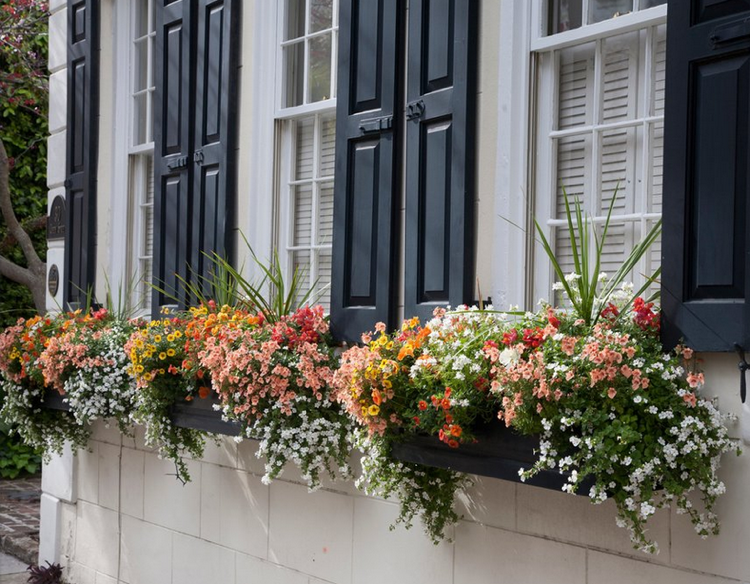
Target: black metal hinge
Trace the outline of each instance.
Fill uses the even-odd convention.
[[[181,156],[172,160],[167,163],[167,168],[172,171],[187,167],[188,161],[188,156]]]
[[[362,134],[374,133],[391,129],[393,124],[393,116],[384,116],[382,117],[374,118],[362,120],[359,125],[359,129]]]

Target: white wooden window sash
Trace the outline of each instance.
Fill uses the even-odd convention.
[[[281,251],[280,257],[289,280],[297,269],[305,276],[302,283],[302,294],[316,282],[311,300],[329,307],[332,252],[333,198],[335,131],[335,99],[338,32],[338,0],[332,0],[332,26],[312,31],[311,12],[314,0],[286,0],[278,11],[278,35],[276,104],[277,134],[279,145],[276,162],[280,221],[277,239]],[[330,90],[326,99],[313,100],[310,91],[310,49],[313,41],[326,35],[331,37]],[[304,2],[304,35],[287,35],[290,4]],[[302,84],[302,101],[291,105],[287,94],[292,76],[295,84]],[[292,48],[303,44],[304,48],[303,63],[288,58]]]
[[[153,262],[154,220],[154,178],[153,105],[153,97],[155,89],[154,75],[155,11],[154,0],[138,0],[132,3],[131,17],[130,76],[129,141],[129,172],[130,220],[132,231],[129,271],[132,281],[129,285],[132,289],[131,303],[137,314],[147,315],[150,311]],[[145,24],[145,31],[139,29],[138,22]]]
[[[603,224],[616,179],[623,179],[613,215],[603,271],[613,272],[632,247],[661,215],[661,172],[663,124],[664,32],[665,6],[649,10],[544,38],[543,48],[532,52],[532,61],[536,66],[537,98],[534,174],[536,215],[564,263],[564,270],[573,271],[560,185],[567,187],[569,195],[582,194],[584,208],[595,224]],[[535,297],[548,297],[555,277],[538,245],[535,250]],[[634,272],[636,282],[660,264],[660,249],[656,244]],[[628,39],[631,44],[619,49],[627,58],[624,70],[617,51],[607,50]],[[602,28],[608,33],[590,37],[586,28]],[[579,43],[570,43],[571,33],[578,35]],[[551,41],[559,37],[560,43],[556,47]]]

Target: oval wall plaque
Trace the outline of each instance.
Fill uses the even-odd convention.
[[[50,269],[48,275],[48,289],[51,296],[54,297],[57,295],[59,288],[59,284],[60,278],[58,266],[55,264],[53,264]]]
[[[65,200],[63,196],[57,195],[53,201],[47,223],[47,240],[57,240],[65,238],[66,217],[65,206]]]

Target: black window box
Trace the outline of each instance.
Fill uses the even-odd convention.
[[[70,406],[66,400],[65,402],[65,396],[53,389],[48,389],[44,391],[44,396],[42,399],[42,406],[48,409],[62,411],[70,411]]]
[[[476,434],[478,442],[471,444],[462,444],[457,448],[452,448],[434,436],[415,436],[393,446],[393,456],[398,460],[454,470],[462,472],[518,482],[522,482],[518,472],[522,469],[529,470],[539,457],[534,452],[539,449],[539,436],[524,436],[506,427],[504,423],[498,421],[489,424]],[[552,470],[543,470],[523,483],[560,491],[570,475]],[[594,482],[593,478],[586,478],[581,483],[576,494],[587,495]]]
[[[173,423],[180,427],[194,429],[222,435],[236,436],[240,434],[240,425],[234,422],[222,420],[222,411],[214,409],[214,405],[220,404],[219,398],[213,391],[210,396],[206,398],[197,397],[190,401],[184,400],[172,406],[170,416]]]

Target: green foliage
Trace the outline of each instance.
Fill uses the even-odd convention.
[[[12,426],[0,422],[0,478],[5,479],[13,479],[25,474],[33,474],[39,471],[41,464],[41,457],[38,451],[31,447],[26,445],[17,434]]]
[[[0,139],[5,146],[10,162],[10,187],[13,204],[18,219],[31,233],[38,254],[44,259],[46,252],[46,239],[44,223],[38,219],[46,214],[47,194],[46,178],[48,122],[48,87],[46,79],[46,66],[48,50],[46,7],[33,4],[28,7],[18,8],[13,0],[0,0],[0,33],[13,33],[17,42],[0,44]],[[0,277],[0,327],[8,326],[21,317],[31,316],[35,312],[30,292],[25,287]],[[15,242],[8,238],[5,223],[0,216],[0,255],[22,266],[26,265],[23,255]]]

